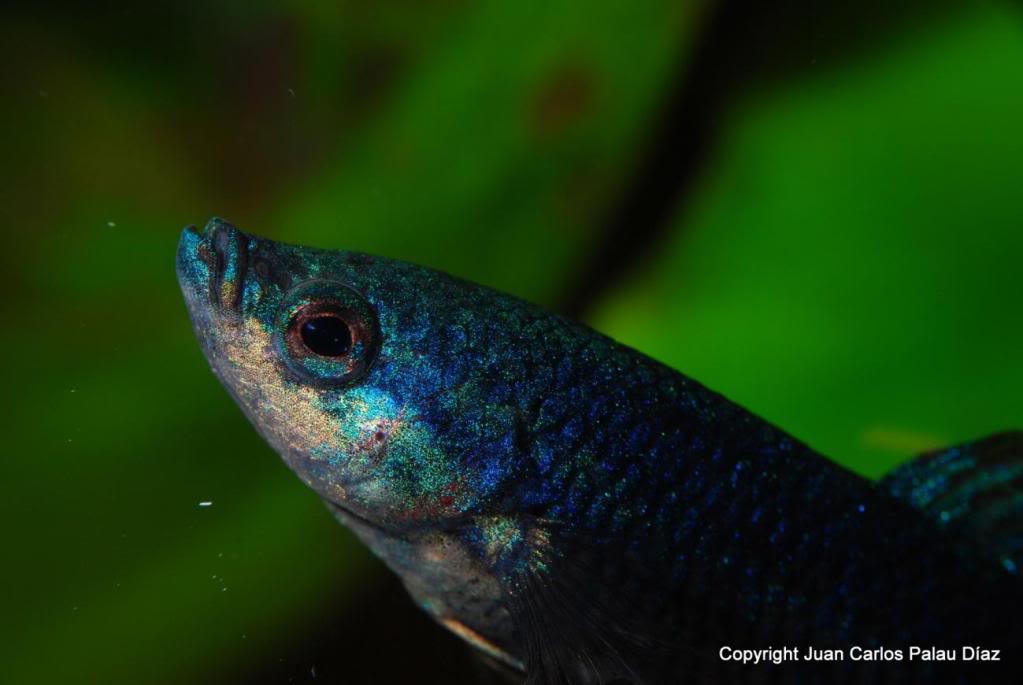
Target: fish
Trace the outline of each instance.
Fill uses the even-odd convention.
[[[216,217],[202,230],[185,228],[176,255],[177,275],[193,328],[210,368],[258,432],[334,515],[398,575],[416,605],[498,667],[527,683],[930,682],[1019,682],[1023,669],[1023,432],[1009,431],[922,455],[875,482],[857,475],[773,425],[685,375],[594,330],[509,295],[412,263],[354,252],[295,246],[253,236]]]

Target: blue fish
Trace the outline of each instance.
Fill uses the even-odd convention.
[[[177,272],[191,320],[210,367],[261,435],[343,523],[400,576],[414,601],[437,622],[530,683],[833,682],[1022,682],[1023,432],[1009,432],[921,456],[875,484],[841,467],[784,432],[678,372],[583,325],[507,295],[413,264],[356,253],[290,246],[246,234],[215,218],[203,232],[187,228],[178,247]],[[957,659],[925,658],[921,649],[945,650]]]

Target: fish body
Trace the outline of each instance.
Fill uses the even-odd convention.
[[[1019,485],[1023,440],[1017,432],[926,456],[875,484],[845,469],[760,418],[681,374],[595,331],[510,296],[408,263],[350,252],[309,249],[256,238],[214,218],[203,233],[186,228],[178,250],[177,271],[194,328],[212,369],[258,431],[339,519],[400,575],[414,600],[440,624],[535,683],[646,682],[759,682],[786,673],[787,682],[915,682],[924,677],[971,683],[979,667],[987,682],[1020,682],[1023,592],[1018,570],[1023,499]],[[844,651],[844,663],[804,662],[783,667],[742,665],[723,657],[723,650],[794,646]],[[1001,652],[998,664],[909,660],[909,647],[922,646],[961,651],[967,645]],[[902,650],[899,661],[849,661],[852,648]]]

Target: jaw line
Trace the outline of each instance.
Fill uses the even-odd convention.
[[[357,513],[353,510],[331,499],[323,498],[323,500],[330,510],[341,519],[344,524],[354,529],[367,529],[392,537],[405,537],[404,532],[376,521],[367,518]]]
[[[330,510],[340,517],[343,523],[353,528],[368,530],[394,538],[411,541],[415,533],[450,533],[476,525],[479,519],[487,517],[475,514],[462,514],[445,518],[430,525],[426,525],[413,521],[405,525],[398,525],[386,523],[368,518],[345,505],[330,499],[322,498]]]

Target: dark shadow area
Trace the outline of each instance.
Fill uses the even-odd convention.
[[[436,624],[412,602],[397,577],[378,563],[365,586],[338,596],[324,598],[323,611],[309,618],[305,632],[279,644],[279,652],[266,654],[266,658],[222,681],[238,685],[304,683],[370,684],[375,683],[462,683],[484,685],[505,685],[511,681],[490,667],[466,645]]]

